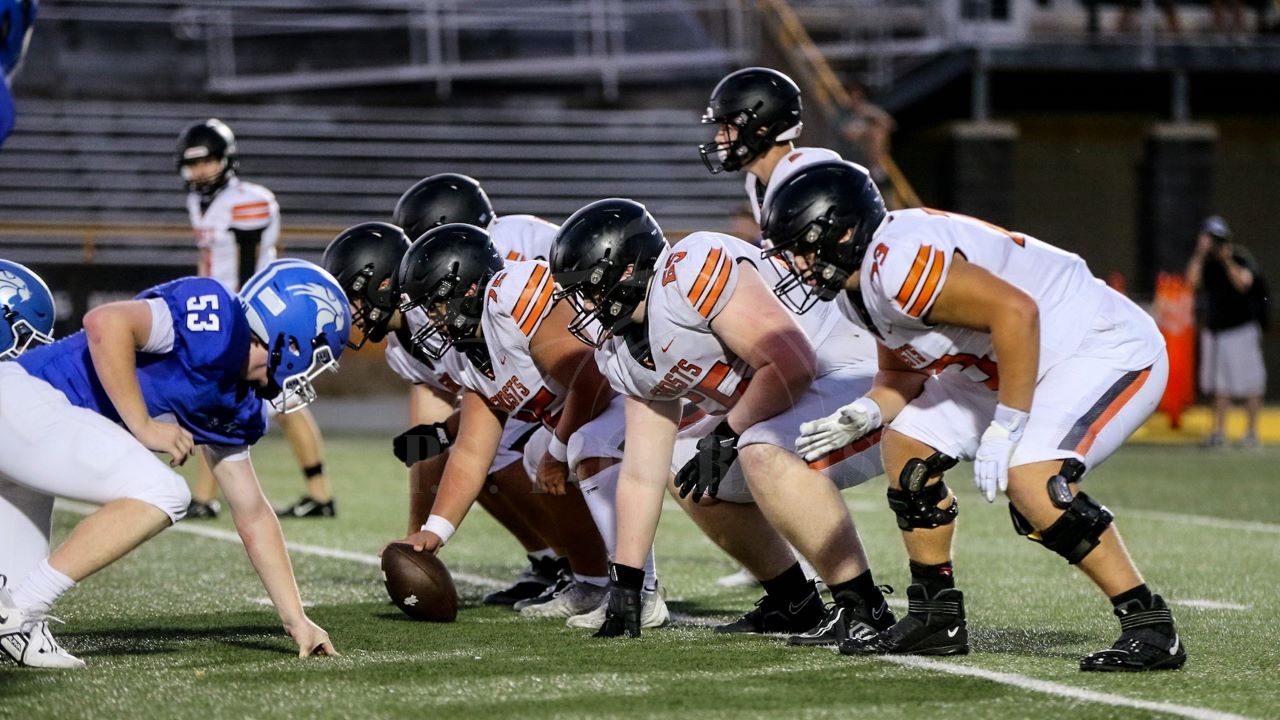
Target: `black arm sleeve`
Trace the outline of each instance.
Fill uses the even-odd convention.
[[[239,286],[243,287],[254,273],[256,268],[258,249],[263,232],[265,228],[250,230],[231,228],[236,240],[239,250],[239,265],[238,270]]]

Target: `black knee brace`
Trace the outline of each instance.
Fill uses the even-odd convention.
[[[1059,554],[1071,564],[1078,564],[1099,544],[1101,536],[1114,519],[1114,514],[1082,491],[1072,497],[1069,484],[1077,482],[1084,473],[1085,466],[1077,460],[1069,459],[1064,461],[1060,473],[1050,478],[1047,483],[1047,491],[1053,504],[1064,511],[1055,522],[1043,531],[1037,532],[1028,520],[1010,503],[1009,508],[1015,531]]]
[[[900,476],[900,491],[890,488],[887,493],[888,504],[897,517],[897,524],[902,531],[909,532],[916,528],[931,529],[954,522],[958,514],[958,500],[953,498],[951,505],[945,508],[936,506],[948,496],[948,489],[945,482],[940,481],[932,485],[923,484],[931,477],[953,467],[957,460],[938,452],[926,459],[912,459],[906,463]]]

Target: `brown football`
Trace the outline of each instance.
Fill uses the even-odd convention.
[[[458,597],[451,575],[439,558],[428,552],[415,552],[412,546],[404,543],[395,543],[386,547],[382,553],[381,564],[385,586],[392,600],[405,614],[414,619],[438,622],[453,622],[457,617]]]

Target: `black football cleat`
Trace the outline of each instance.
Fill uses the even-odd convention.
[[[814,627],[823,620],[825,613],[824,603],[817,589],[810,584],[810,593],[798,601],[788,602],[767,594],[755,603],[755,608],[733,622],[716,626],[714,632],[731,634],[744,633],[793,633],[804,632]]]
[[[878,607],[873,610],[867,608],[860,598],[855,597],[845,602],[837,602],[828,606],[825,617],[815,626],[808,631],[788,637],[788,644],[794,646],[837,646],[849,638],[868,639],[895,624],[895,616],[883,599]],[[893,591],[885,586],[882,590]]]
[[[293,504],[274,508],[276,515],[281,518],[331,518],[336,516],[335,500],[331,499],[322,503],[308,496],[304,496]]]
[[[907,588],[908,614],[886,630],[867,637],[848,636],[839,646],[840,653],[847,655],[908,654],[921,655],[965,655],[969,650],[962,591],[955,589],[941,590],[934,598],[929,598],[923,585],[913,584]]]
[[[568,569],[568,562],[566,558],[557,558],[553,557],[539,558],[528,556],[529,565],[518,577],[515,583],[510,587],[487,594],[482,600],[482,604],[512,606],[521,601],[538,597],[549,587],[555,584]]]
[[[1122,604],[1113,610],[1120,620],[1122,631],[1120,638],[1110,648],[1093,653],[1081,659],[1080,666],[1081,671],[1130,672],[1180,669],[1187,660],[1186,649],[1174,626],[1172,615],[1162,597],[1155,594],[1150,608],[1144,608],[1139,600],[1135,599]]]
[[[631,638],[638,638],[641,634],[641,618],[643,603],[640,588],[625,588],[613,582],[609,590],[605,620],[593,637],[604,638],[619,637],[625,635]]]
[[[220,503],[215,499],[208,502],[207,503],[192,499],[189,504],[186,512],[185,519],[197,520],[216,519],[221,511]]]

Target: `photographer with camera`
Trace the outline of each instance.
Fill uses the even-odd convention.
[[[1204,326],[1201,333],[1200,382],[1203,393],[1212,397],[1214,416],[1212,433],[1203,441],[1206,447],[1222,446],[1225,442],[1225,418],[1233,398],[1244,400],[1247,416],[1247,429],[1239,447],[1254,447],[1258,446],[1258,420],[1265,388],[1266,374],[1261,348],[1261,338],[1268,298],[1266,283],[1252,257],[1246,249],[1233,244],[1231,230],[1223,218],[1215,215],[1204,220],[1194,253],[1186,270],[1187,283],[1194,290],[1203,289]]]

